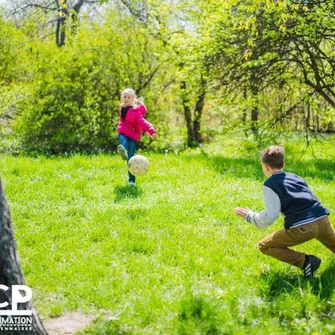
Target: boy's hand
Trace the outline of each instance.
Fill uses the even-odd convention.
[[[242,208],[236,207],[238,208],[234,208],[235,213],[239,216],[245,219],[246,219],[250,211],[250,210],[246,208]]]

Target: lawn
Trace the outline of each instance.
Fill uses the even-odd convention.
[[[43,318],[60,315],[68,311],[78,311],[94,314],[96,319],[92,327],[82,332],[87,334],[333,334],[335,330],[335,264],[333,254],[316,241],[296,248],[317,255],[323,260],[316,279],[304,281],[300,270],[263,255],[257,250],[257,242],[275,229],[281,229],[283,220],[279,218],[275,224],[264,230],[259,230],[235,215],[232,208],[240,206],[258,210],[263,209],[262,184],[264,179],[257,155],[236,152],[218,144],[205,152],[200,150],[186,151],[177,155],[173,153],[161,154],[145,153],[151,164],[149,173],[137,180],[137,189],[127,186],[125,163],[116,155],[55,157],[0,156],[1,175],[9,202],[22,266],[28,286],[32,288],[35,308]],[[335,185],[334,150],[333,144],[314,155],[307,153],[299,160],[301,149],[288,144],[287,170],[300,174],[327,208],[333,213],[335,209],[334,189]]]

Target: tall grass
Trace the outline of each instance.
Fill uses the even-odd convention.
[[[27,283],[33,290],[34,305],[43,317],[57,316],[67,311],[78,310],[96,315],[96,322],[84,333],[91,334],[307,334],[331,334],[335,332],[335,268],[334,255],[316,241],[295,248],[320,256],[323,261],[316,279],[308,282],[304,281],[300,270],[263,255],[256,249],[257,242],[272,231],[282,227],[282,218],[265,230],[259,230],[236,216],[233,207],[241,206],[260,211],[263,207],[262,184],[264,180],[257,155],[248,148],[241,155],[227,142],[206,149],[206,152],[196,151],[163,155],[145,153],[151,164],[149,174],[137,180],[137,188],[127,187],[125,163],[117,156],[74,156],[67,158],[28,157],[3,155],[0,159],[1,173],[13,218],[20,257]],[[307,152],[300,161],[296,159],[299,146],[288,145],[287,170],[300,174],[330,211],[335,211],[333,148],[329,146],[326,157],[316,158]]]

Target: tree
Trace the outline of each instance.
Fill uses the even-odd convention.
[[[187,145],[190,147],[198,146],[202,141],[201,129],[202,113],[205,102],[207,83],[207,68],[206,59],[201,51],[202,49],[200,43],[199,34],[193,31],[194,26],[190,19],[190,14],[193,10],[193,6],[192,1],[185,1],[176,3],[175,1],[139,1],[119,0],[128,9],[132,16],[144,24],[147,28],[151,36],[158,40],[162,41],[164,47],[170,57],[169,62],[176,70],[174,81],[179,82],[179,97],[187,130]]]
[[[159,52],[161,43],[150,38],[143,27],[133,20],[130,20],[111,8],[105,17],[105,23],[96,25],[89,22],[78,28],[77,34],[70,39],[70,43],[61,48],[54,45],[53,41],[36,42],[30,56],[34,66],[37,70],[34,80],[27,84],[31,90],[29,96],[20,102],[20,110],[14,122],[14,128],[18,137],[26,150],[31,151],[46,152],[55,154],[69,152],[97,152],[114,150],[116,145],[115,129],[117,124],[120,93],[124,88],[130,86],[136,90],[139,95],[145,93],[157,72],[164,66],[166,57]],[[151,112],[149,118],[155,115]]]
[[[210,4],[206,4],[207,11],[203,14],[212,24],[213,29],[206,23],[212,46],[209,53],[213,65],[211,71],[221,84],[232,89],[242,90],[251,96],[251,105],[252,121],[256,121],[258,117],[258,95],[271,87],[281,89],[304,86],[304,96],[301,100],[308,99],[316,94],[322,97],[334,108],[335,104],[334,56],[335,48],[335,28],[333,10],[333,2],[319,1],[295,1],[283,0],[277,1],[261,0],[263,1],[225,2],[215,14],[210,13]],[[287,111],[280,111],[281,115],[289,115],[292,110],[289,105]]]
[[[26,285],[25,282],[17,252],[12,222],[7,200],[3,189],[1,179],[0,181],[0,246],[1,244],[0,253],[0,284],[5,285],[10,288],[7,291],[1,290],[0,293],[1,302],[7,301],[9,305],[5,308],[8,310],[12,310],[12,306],[11,287],[14,285]],[[47,333],[42,324],[31,302],[30,301],[25,303],[20,304],[20,309],[28,310],[32,311],[32,331],[15,331],[5,332],[8,334],[18,335],[22,334],[46,335]]]
[[[72,20],[71,21],[71,30],[73,34],[76,32],[78,24],[78,19],[79,13],[84,4],[98,4],[106,1],[100,0],[95,1],[93,0],[77,0],[69,9],[68,0],[57,0],[58,10],[58,15],[56,29],[56,44],[60,47],[65,44],[66,30],[66,26],[67,18],[70,14]]]
[[[40,23],[38,24],[51,25],[52,30],[55,24],[56,26],[55,32],[56,36],[56,44],[60,47],[65,44],[67,29],[75,33],[78,22],[79,13],[86,5],[90,8],[103,3],[107,1],[103,0],[29,0],[14,0],[7,6],[8,16],[19,22],[23,19],[28,19],[34,17]],[[38,29],[43,31],[45,34],[45,29]],[[71,20],[67,20],[70,16]]]

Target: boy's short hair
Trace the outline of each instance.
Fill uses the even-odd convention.
[[[284,148],[280,146],[271,146],[267,148],[261,153],[261,163],[266,164],[271,167],[269,168],[276,169],[281,169],[284,167],[285,159],[285,155]]]

